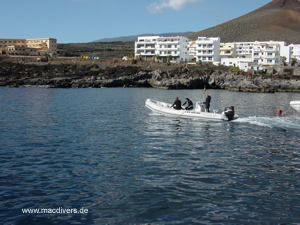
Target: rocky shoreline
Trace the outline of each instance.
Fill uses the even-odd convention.
[[[300,76],[285,75],[246,75],[239,72],[230,72],[222,69],[225,68],[214,68],[191,66],[154,66],[150,65],[146,66],[122,64],[123,63],[115,63],[115,65],[104,65],[100,63],[91,62],[82,64],[75,62],[62,62],[35,63],[13,62],[2,60],[0,63],[0,86],[5,86],[16,87],[28,85],[46,85],[52,88],[83,88],[122,87],[150,87],[164,89],[196,89],[205,87],[212,89],[224,89],[233,91],[248,92],[262,92],[266,93],[283,92],[300,92]]]

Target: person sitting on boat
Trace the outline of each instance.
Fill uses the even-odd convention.
[[[207,94],[206,97],[206,103],[205,101],[206,107],[206,112],[210,112],[209,111],[210,106],[211,98],[210,94]]]
[[[193,102],[188,98],[186,98],[186,102],[182,105],[185,106],[183,105],[187,104],[187,107],[185,107],[185,110],[189,110],[193,109]]]
[[[182,109],[181,104],[181,102],[177,96],[176,99],[172,106],[170,106],[175,108],[173,109],[180,110]]]

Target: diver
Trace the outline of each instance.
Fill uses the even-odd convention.
[[[206,103],[205,101],[206,107],[206,112],[210,112],[209,111],[210,106],[211,98],[210,94],[207,94],[206,97]]]
[[[175,108],[173,109],[180,110],[182,109],[181,104],[181,102],[177,96],[176,99],[172,106],[170,106]]]
[[[193,102],[188,98],[186,98],[186,100],[184,104],[181,106],[185,106],[183,105],[187,104],[187,107],[185,107],[185,110],[189,110],[193,109]]]

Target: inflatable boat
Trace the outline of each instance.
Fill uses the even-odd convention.
[[[160,114],[167,116],[196,119],[210,120],[221,121],[229,121],[235,119],[235,117],[234,106],[226,107],[223,112],[219,113],[215,110],[212,110],[212,112],[206,112],[205,109],[205,104],[196,103],[195,107],[193,109],[189,110],[179,110],[172,108],[172,104],[167,103],[155,100],[147,99],[145,103],[145,106],[154,112]]]

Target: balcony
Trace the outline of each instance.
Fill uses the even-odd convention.
[[[151,45],[152,46],[148,45],[144,46],[146,45],[137,45],[136,49],[145,50],[149,49],[153,49],[154,51],[155,47],[153,44],[153,46]]]
[[[170,56],[168,55],[175,56],[180,56],[180,51],[157,51],[157,55],[158,54],[161,56]]]
[[[196,51],[196,55],[199,56],[213,56],[214,54],[214,52],[200,52]]]
[[[172,40],[158,40],[157,43],[160,44],[170,44],[174,45],[175,44],[180,45],[180,40],[174,40],[170,39]]]
[[[268,59],[274,59],[279,58],[277,56],[272,54],[273,55],[266,55],[265,58]]]
[[[176,51],[180,50],[180,47],[157,47],[156,50],[159,51]]]
[[[265,48],[265,51],[269,51],[267,52],[274,51],[272,52],[276,51],[279,51],[279,48],[275,47],[277,48]]]
[[[214,49],[214,46],[212,45],[199,45],[201,46],[197,45],[196,48],[197,50],[210,49]]]

